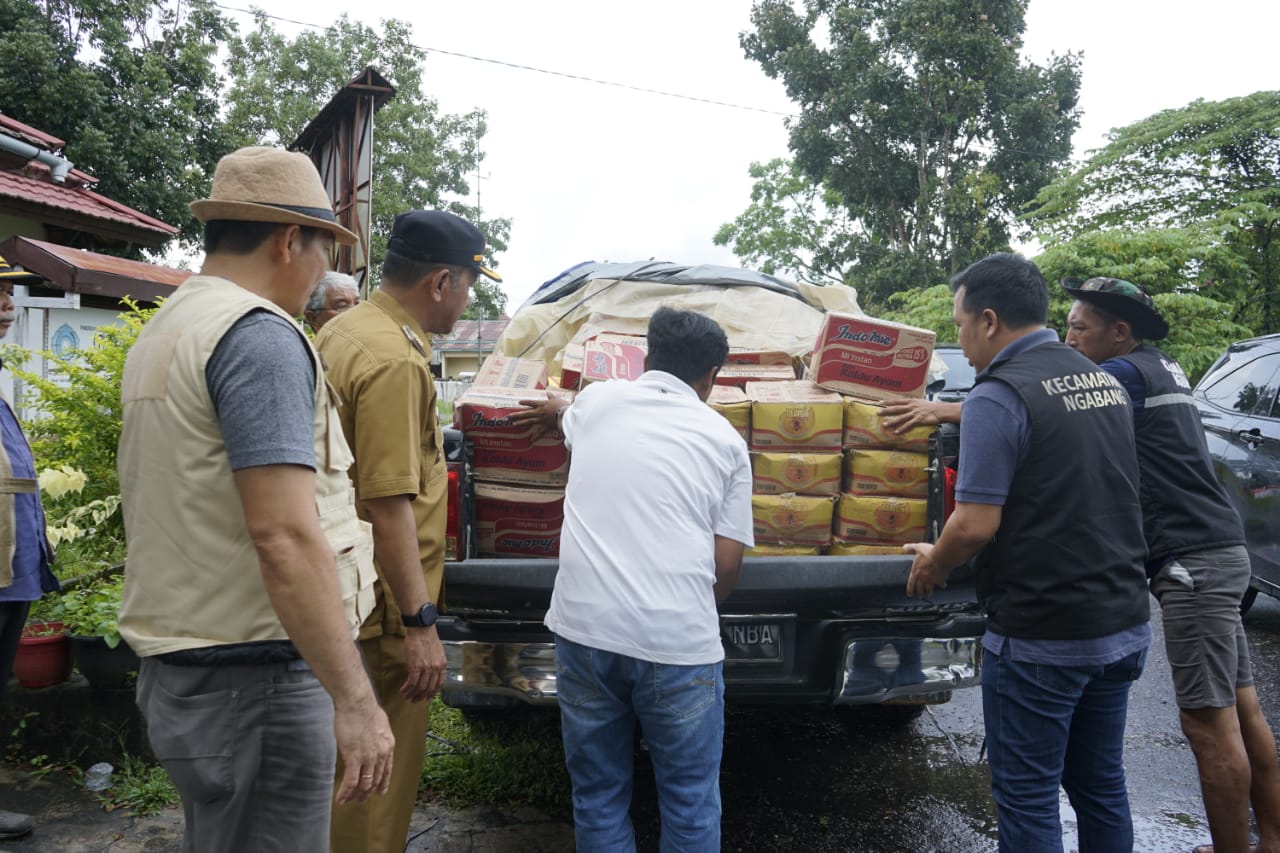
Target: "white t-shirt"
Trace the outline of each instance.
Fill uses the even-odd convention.
[[[716,663],[724,658],[714,597],[714,535],[719,535],[752,546],[751,471],[746,445],[727,420],[699,399],[690,386],[671,374],[650,370],[634,381],[611,381],[586,387],[564,414],[562,427],[572,453],[556,583],[545,623],[556,634],[583,645],[652,662],[685,665]]]

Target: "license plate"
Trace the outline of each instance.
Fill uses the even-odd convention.
[[[721,624],[722,640],[727,660],[778,661],[782,659],[781,624],[772,622],[733,622]]]

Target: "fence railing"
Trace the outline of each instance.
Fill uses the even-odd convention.
[[[438,380],[435,384],[437,391],[438,401],[452,404],[458,397],[462,396],[471,385],[471,381],[453,380]]]

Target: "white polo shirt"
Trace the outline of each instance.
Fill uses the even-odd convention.
[[[714,535],[720,535],[752,546],[751,471],[746,445],[728,421],[699,399],[693,388],[678,378],[662,371],[648,371],[635,381],[613,381],[587,386],[564,414],[562,427],[572,453],[556,582],[545,624],[556,634],[583,645],[652,662],[685,665],[716,663],[724,658],[714,597]]]

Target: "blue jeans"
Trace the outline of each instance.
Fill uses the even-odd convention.
[[[661,852],[698,853],[719,851],[721,806],[718,780],[724,729],[723,663],[689,666],[659,664],[587,647],[556,637],[557,687],[566,764],[572,781],[576,850],[581,853],[634,853],[634,833],[629,814],[632,795],[635,723],[639,720],[654,770],[661,818]]]
[[[1146,649],[1104,666],[1059,666],[1019,662],[991,653],[984,656],[982,671],[983,704],[993,796],[997,804],[999,849],[1004,853],[1059,853],[1063,850],[1058,795],[1059,783],[1066,792],[1077,816],[1080,853],[1131,852],[1133,835],[1123,764],[1123,743],[1129,689],[1143,671]]]

